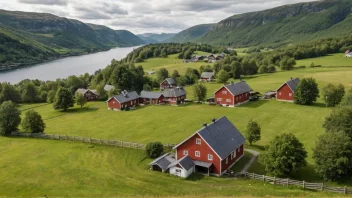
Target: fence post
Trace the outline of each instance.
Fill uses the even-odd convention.
[[[265,182],[265,175],[263,175],[263,182]]]
[[[303,181],[303,189],[305,189],[305,181]]]
[[[255,173],[253,171],[252,176],[253,178],[251,179],[255,179]]]
[[[274,179],[273,183],[275,186],[276,182],[276,177],[274,175]]]
[[[90,144],[92,144],[92,140],[93,139],[89,138],[90,142]]]
[[[322,183],[321,187],[321,191],[324,191],[324,183]]]
[[[287,188],[289,185],[289,178],[287,178],[287,183],[286,181],[287,184]]]
[[[100,139],[100,144],[102,144],[102,141],[100,137],[99,141]]]
[[[67,135],[65,135],[66,140],[68,140]]]
[[[344,195],[348,194],[347,193],[347,187],[345,185],[344,190]]]

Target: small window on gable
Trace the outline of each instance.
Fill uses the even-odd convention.
[[[213,155],[209,154],[208,155],[208,160],[213,160]]]
[[[200,138],[196,138],[196,144],[199,145],[201,144],[201,139]]]
[[[196,157],[200,157],[200,151],[195,151],[195,155]]]
[[[188,151],[186,150],[184,150],[184,155],[188,155]]]
[[[227,94],[227,91],[222,91],[222,94]]]
[[[226,158],[226,162],[224,163],[228,164],[228,158]]]

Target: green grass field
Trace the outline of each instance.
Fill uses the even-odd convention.
[[[138,150],[99,146],[92,147],[88,144],[45,140],[13,138],[0,137],[0,182],[1,186],[0,197],[116,197],[174,197],[178,196],[185,197],[204,197],[237,196],[254,197],[272,196],[311,197],[334,196],[338,197],[338,194],[333,194],[305,191],[300,189],[275,186],[258,181],[240,179],[207,177],[194,175],[187,179],[177,178],[170,175],[149,170],[148,164],[151,160],[147,158],[143,151]]]
[[[344,53],[335,53],[337,54],[333,54],[317,58],[312,58],[308,59],[298,60],[296,65],[299,66],[304,66],[309,67],[313,62],[315,65],[328,66],[352,66],[352,58],[346,58]]]

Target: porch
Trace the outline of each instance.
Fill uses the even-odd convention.
[[[195,168],[195,172],[199,174],[210,176],[213,172],[213,168],[212,166],[213,164],[211,163],[199,161],[194,160]]]

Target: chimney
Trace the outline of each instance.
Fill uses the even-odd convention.
[[[207,123],[203,123],[203,127],[207,127]]]
[[[290,79],[293,80],[292,76]]]
[[[213,117],[212,122],[215,123],[216,121],[215,117],[214,119]]]

